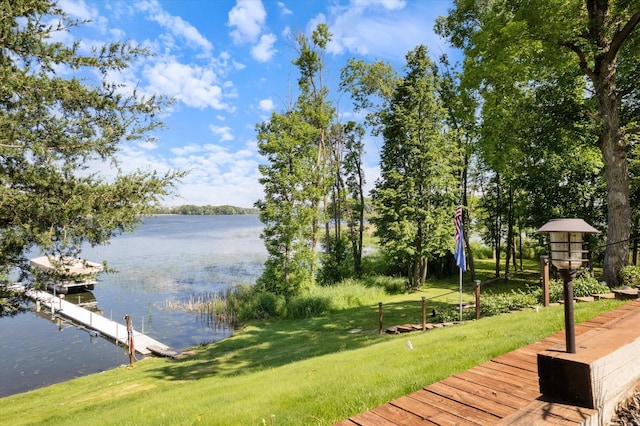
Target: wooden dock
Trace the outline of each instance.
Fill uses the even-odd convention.
[[[492,360],[406,395],[368,411],[350,417],[336,424],[340,426],[443,425],[597,425],[601,424],[598,410],[557,402],[545,397],[540,393],[537,359],[538,353],[565,343],[564,330],[547,338],[498,357]],[[625,317],[639,316],[640,299],[575,326],[576,336],[596,329],[613,328]]]
[[[37,290],[20,285],[15,285],[10,288],[21,292],[26,296],[46,306],[54,313],[62,317],[68,318],[75,323],[96,331],[108,338],[120,344],[127,346],[128,344],[127,340],[128,336],[126,325],[116,322],[101,315],[76,305],[61,298],[44,291]],[[134,330],[133,333],[135,351],[143,355],[149,355],[153,353],[166,355],[175,353],[170,347],[140,332]]]

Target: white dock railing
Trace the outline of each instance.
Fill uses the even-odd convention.
[[[96,313],[83,308],[56,296],[51,295],[50,293],[29,288],[18,284],[10,287],[14,290],[20,291],[28,297],[47,306],[52,312],[64,317],[68,318],[74,322],[96,331],[118,343],[128,346],[128,334],[126,326]],[[151,354],[152,352],[169,354],[174,353],[170,347],[140,332],[133,330],[134,348],[136,352],[145,355]],[[153,347],[153,351],[149,349]]]

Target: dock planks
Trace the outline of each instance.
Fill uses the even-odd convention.
[[[50,293],[20,286],[14,286],[13,288],[23,292],[23,294],[32,299],[38,301],[51,309],[56,313],[90,329],[94,330],[100,333],[104,336],[123,345],[127,346],[127,339],[128,335],[126,326],[117,322],[104,317],[51,294]],[[161,350],[167,353],[173,353],[170,347],[144,334],[134,330],[133,333],[135,351],[143,355],[149,355],[153,353],[148,347],[152,347],[155,351]]]
[[[339,426],[364,426],[417,424],[426,425],[568,425],[597,424],[597,410],[547,400],[540,392],[537,368],[537,353],[564,342],[564,330],[540,341],[500,356],[492,360],[384,404],[369,411],[352,416],[335,424]],[[640,308],[640,299],[576,325],[576,336],[597,327],[614,327],[622,318],[637,313]]]

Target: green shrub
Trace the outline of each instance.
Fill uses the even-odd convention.
[[[584,275],[577,278],[573,280],[573,292],[575,297],[586,297],[595,294],[609,293],[611,292],[610,288],[596,279],[588,275]]]
[[[610,289],[594,278],[587,275],[583,275],[573,280],[573,293],[574,297],[586,297],[596,294],[610,293]],[[556,303],[564,299],[564,287],[563,280],[550,280],[549,297],[550,303]],[[543,299],[542,288],[537,287],[531,291],[536,297],[539,304],[543,304]]]
[[[640,266],[630,265],[623,268],[621,272],[623,286],[635,287],[640,286]]]
[[[489,259],[493,258],[493,249],[482,244],[475,242],[471,242],[470,245],[475,259]]]
[[[483,316],[491,316],[509,312],[510,311],[532,307],[538,304],[538,297],[536,292],[519,290],[512,290],[511,293],[497,294],[489,295],[482,298],[480,306],[481,314]]]
[[[305,294],[309,296],[315,296],[328,298],[332,301],[331,308],[332,311],[352,308],[371,304],[383,299],[386,294],[384,287],[377,286],[367,280],[363,281],[354,279],[347,279],[339,283],[331,286],[317,286],[313,287]]]
[[[455,322],[460,320],[460,310],[459,305],[448,305],[448,306],[440,308],[435,309],[435,321],[441,323],[451,322]],[[462,321],[470,320],[475,318],[475,310],[463,309],[462,316]]]
[[[301,295],[292,298],[286,305],[286,311],[287,309],[286,317],[289,319],[302,319],[316,317],[330,312],[331,308],[331,301],[330,297]]]
[[[272,293],[261,291],[247,291],[239,295],[239,300],[237,304],[237,318],[241,321],[245,321],[255,319],[265,319],[282,316],[284,309],[285,301],[283,296],[279,296]]]
[[[366,286],[371,287],[376,287],[384,289],[387,294],[400,294],[405,292],[405,279],[400,277],[393,277],[381,275],[374,275],[367,277],[364,281]]]

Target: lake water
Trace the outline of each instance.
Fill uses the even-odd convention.
[[[232,331],[225,325],[217,325],[205,320],[198,314],[178,307],[193,298],[204,296],[241,284],[253,284],[261,273],[267,253],[260,237],[262,225],[256,215],[233,216],[158,216],[145,219],[144,224],[133,233],[120,236],[112,240],[110,245],[84,249],[81,256],[90,261],[105,261],[118,272],[100,275],[94,291],[81,295],[71,294],[67,296],[67,301],[93,302],[102,314],[122,323],[125,314],[130,314],[134,328],[179,351],[195,345],[213,342],[229,336]],[[113,368],[129,362],[124,349],[100,337],[94,337],[79,327],[53,319],[48,311],[36,312],[35,305],[29,303],[27,311],[12,317],[0,317],[0,397],[22,392],[77,377]]]

